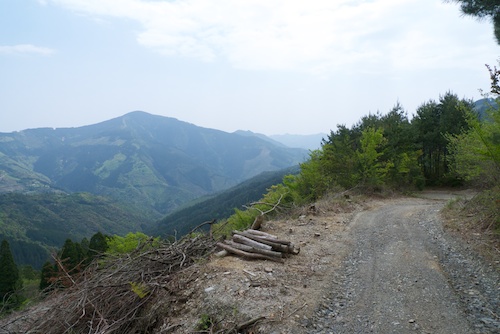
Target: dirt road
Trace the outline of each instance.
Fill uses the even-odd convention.
[[[500,333],[500,261],[487,262],[480,258],[465,241],[455,238],[443,230],[440,211],[453,194],[441,192],[426,192],[418,197],[376,198],[363,196],[353,199],[344,197],[325,198],[315,203],[315,209],[304,208],[285,219],[267,221],[263,227],[265,231],[290,241],[301,248],[300,253],[284,259],[284,263],[265,261],[251,261],[234,256],[213,256],[181,271],[172,282],[184,287],[178,295],[163,299],[157,298],[158,302],[150,307],[164,313],[150,332],[184,334],[198,332],[201,318],[211,328],[204,333],[217,333],[253,319],[259,319],[249,332],[263,334],[293,334],[414,333],[451,334]],[[28,328],[39,321],[50,307],[50,299],[28,309],[0,320],[0,333],[26,333]]]
[[[356,216],[343,236],[344,240],[351,241],[351,246],[341,268],[337,269],[332,280],[332,291],[326,303],[316,311],[315,317],[308,323],[309,333],[500,333],[499,310],[499,274],[496,269],[481,262],[466,249],[446,235],[442,230],[438,215],[445,202],[442,195],[431,199],[407,198],[385,203],[371,210],[363,211]]]

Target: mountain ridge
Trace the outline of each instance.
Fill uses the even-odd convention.
[[[195,198],[226,189],[263,172],[277,170],[299,164],[307,157],[307,151],[280,146],[258,137],[247,136],[201,127],[169,117],[154,115],[141,111],[134,111],[124,115],[96,124],[73,128],[38,128],[9,133],[0,133],[0,192],[87,192],[120,200],[142,208],[149,208],[143,212],[151,217],[159,218],[184,203]]]

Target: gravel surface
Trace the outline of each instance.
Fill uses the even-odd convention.
[[[472,196],[470,192],[427,191],[419,194],[420,198],[407,197],[387,198],[326,198],[316,203],[313,210],[306,208],[289,218],[265,222],[262,230],[292,242],[301,248],[300,253],[289,257],[282,263],[263,261],[249,261],[235,256],[213,257],[186,269],[177,280],[185,286],[181,294],[151,307],[168,307],[165,317],[158,320],[154,333],[189,334],[196,332],[203,314],[213,320],[213,328],[204,333],[216,333],[218,328],[231,328],[252,319],[260,319],[247,333],[263,334],[422,333],[452,333],[457,334],[500,333],[500,262],[485,262],[463,239],[457,239],[443,230],[440,211],[450,198],[457,196]],[[0,333],[24,333],[19,327],[20,319],[34,321],[46,312],[43,302],[34,307],[0,320]]]
[[[453,240],[442,229],[438,213],[445,203],[444,199],[428,199],[406,198],[390,202],[358,214],[345,232],[343,238],[352,241],[351,250],[333,276],[331,293],[326,296],[312,318],[304,321],[309,333],[482,333],[500,333],[499,307],[500,303],[500,277],[498,266],[486,264],[465,246]]]

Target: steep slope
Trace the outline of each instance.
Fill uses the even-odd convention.
[[[271,186],[281,183],[285,175],[298,173],[300,167],[296,166],[273,172],[265,172],[254,177],[236,186],[215,195],[211,197],[180,209],[170,214],[164,218],[148,232],[152,235],[159,235],[164,236],[177,234],[178,237],[186,234],[201,223],[215,219],[217,220],[227,218],[233,214],[235,208],[241,209],[242,206],[258,200],[264,195]]]
[[[262,139],[203,128],[171,118],[136,111],[102,123],[76,128],[53,129],[49,128],[25,130],[20,132],[0,134],[0,192],[14,191],[33,192],[61,190],[67,192],[87,192],[111,197],[142,209],[144,214],[152,218],[158,218],[194,198],[226,189],[262,172],[276,170],[299,164],[307,155],[305,150],[284,148]]]
[[[8,240],[17,265],[28,264],[36,268],[40,268],[44,262],[50,258],[49,253],[53,249],[62,247],[66,239],[70,238],[75,241],[80,241],[85,237],[89,239],[94,234],[99,231],[106,234],[115,234],[124,235],[131,231],[139,231],[151,222],[140,215],[110,200],[85,193],[66,194],[58,193],[35,194],[29,195],[16,193],[0,194],[0,240]]]

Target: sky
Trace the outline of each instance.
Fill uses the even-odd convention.
[[[387,113],[399,102],[411,118],[421,105],[450,91],[460,97],[475,100],[482,98],[481,90],[488,91],[490,81],[485,64],[498,65],[500,50],[494,39],[491,22],[462,16],[457,4],[437,0],[72,0],[0,0],[0,133],[40,127],[75,127],[97,123],[138,110],[228,132],[247,130],[268,135],[328,133],[340,124],[351,126],[370,113]]]

